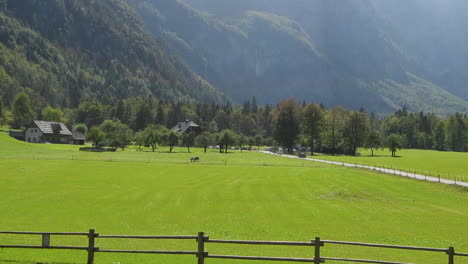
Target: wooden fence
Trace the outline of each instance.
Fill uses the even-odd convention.
[[[202,232],[195,236],[139,236],[117,235],[101,235],[96,233],[94,229],[90,229],[88,233],[56,232],[30,232],[8,231],[0,231],[0,234],[15,235],[37,235],[42,237],[42,245],[4,245],[0,244],[0,248],[33,249],[51,249],[74,250],[81,250],[87,252],[87,264],[93,264],[95,253],[122,253],[145,254],[161,254],[184,255],[192,255],[196,257],[198,264],[204,264],[206,259],[260,260],[265,261],[306,262],[317,264],[326,262],[328,260],[338,262],[371,263],[382,264],[415,264],[413,263],[407,263],[377,260],[355,259],[348,258],[328,257],[321,256],[321,248],[328,244],[334,244],[350,246],[367,247],[372,247],[407,250],[434,252],[438,252],[447,256],[447,264],[455,264],[455,257],[468,257],[468,253],[457,253],[453,247],[443,248],[435,248],[404,246],[341,241],[323,240],[319,237],[307,242],[265,241],[225,240],[211,239]],[[304,247],[309,247],[313,248],[314,258],[269,257],[222,255],[212,254],[206,251],[205,245],[210,243],[215,244],[268,245]],[[96,246],[96,239],[132,239],[167,240],[194,240],[197,244],[197,249],[193,251],[129,250],[103,249]],[[83,236],[88,238],[88,246],[52,246],[50,242],[51,236]]]

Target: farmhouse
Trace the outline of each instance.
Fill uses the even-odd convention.
[[[183,134],[193,132],[199,134],[197,133],[201,133],[201,127],[194,122],[189,120],[185,120],[187,121],[180,122],[171,129],[174,131],[179,132]]]
[[[73,144],[84,145],[85,138],[83,134],[76,131],[72,133],[63,123],[58,122],[44,121],[40,121],[34,120],[26,129],[24,133],[24,141],[28,142],[37,143],[50,143],[69,144]]]

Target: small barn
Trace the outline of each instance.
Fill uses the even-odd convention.
[[[78,144],[83,145],[85,140],[83,133],[76,132],[72,133],[65,124],[58,122],[44,121],[34,120],[26,129],[24,133],[24,141],[34,143],[46,143],[69,144]]]
[[[72,131],[73,140],[73,144],[76,145],[84,145],[85,143],[85,135],[83,133],[76,131]]]
[[[197,134],[201,133],[202,131],[201,127],[194,122],[189,120],[185,120],[187,121],[180,122],[173,127],[172,130],[178,132],[182,134],[187,133],[189,133],[193,132]]]

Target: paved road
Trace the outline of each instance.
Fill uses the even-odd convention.
[[[324,163],[348,167],[359,168],[373,170],[389,174],[395,175],[412,178],[422,180],[434,182],[438,182],[446,184],[463,186],[464,187],[468,187],[468,182],[457,181],[445,179],[441,179],[434,177],[397,170],[378,167],[363,165],[355,164],[340,162],[310,158],[298,158],[297,156],[287,155],[278,155],[274,153],[266,151],[261,151],[262,153],[289,158],[305,160]]]

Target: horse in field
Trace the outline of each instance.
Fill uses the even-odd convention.
[[[200,158],[198,157],[191,157],[190,160],[192,162],[199,162],[200,160]]]

